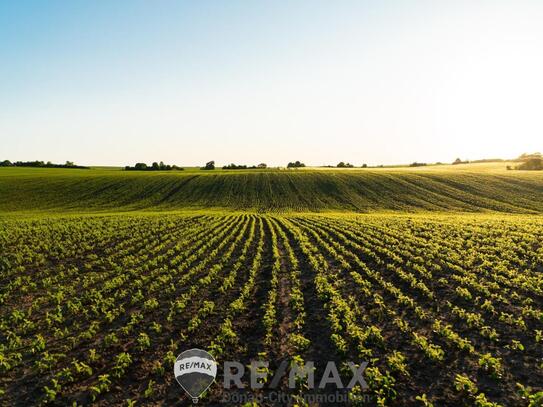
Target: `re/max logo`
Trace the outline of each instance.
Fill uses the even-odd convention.
[[[327,385],[332,385],[339,389],[351,389],[359,384],[363,390],[369,388],[363,375],[368,363],[364,362],[358,365],[352,362],[347,362],[346,365],[350,373],[350,379],[344,383],[334,361],[328,362],[321,376],[316,379],[315,374],[315,366],[314,362],[308,361],[303,364],[295,363],[291,361],[285,360],[279,366],[270,378],[269,362],[265,361],[252,361],[249,366],[250,384],[250,389],[262,389],[269,382],[268,388],[277,388],[283,378],[288,376],[288,388],[296,388],[296,383],[303,379],[307,388],[311,389],[315,388],[316,381],[318,389],[324,389]],[[233,387],[241,389],[245,388],[242,379],[245,374],[245,366],[239,362],[229,361],[224,361],[224,378],[223,382],[224,388],[229,389]]]
[[[206,370],[212,371],[212,365],[213,364],[204,362],[197,361],[195,362],[179,363],[178,365],[180,370],[205,369]]]

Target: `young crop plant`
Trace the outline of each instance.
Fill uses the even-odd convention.
[[[500,359],[493,357],[490,353],[486,353],[480,357],[478,362],[480,367],[490,374],[493,378],[498,379],[502,377],[503,371],[502,364]]]
[[[127,369],[132,363],[132,358],[129,353],[123,352],[115,357],[114,361],[115,363],[112,369],[112,376],[117,378],[121,378],[125,374]]]
[[[413,337],[412,341],[414,345],[419,347],[426,355],[427,357],[436,362],[441,362],[444,358],[444,352],[440,346],[430,343],[427,338],[413,331],[412,335]]]

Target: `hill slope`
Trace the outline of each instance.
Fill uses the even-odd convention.
[[[494,211],[516,213],[543,213],[543,174],[504,170],[504,165],[495,168],[473,165],[465,166],[418,169],[328,170],[307,170],[291,171],[281,170],[232,172],[214,171],[139,173],[99,169],[83,170],[8,168],[0,169],[0,212],[43,210],[65,211],[138,210],[168,210],[188,208],[215,208],[248,209],[267,211],[314,211],[337,210],[370,212],[375,211]]]

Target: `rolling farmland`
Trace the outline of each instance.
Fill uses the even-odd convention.
[[[365,374],[372,405],[423,405],[480,406],[539,405],[543,388],[543,231],[543,178],[538,174],[517,174],[472,169],[463,170],[314,171],[198,174],[131,174],[102,170],[0,170],[0,399],[6,405],[146,405],[173,405],[187,403],[171,372],[177,354],[192,347],[207,349],[219,360],[269,359],[272,372],[283,358],[316,362],[316,370],[322,372],[325,361],[369,361]],[[215,385],[200,403],[219,404],[225,390]],[[303,393],[303,382],[293,393]]]
[[[487,211],[514,213],[543,213],[543,172],[505,171],[505,163],[494,164],[476,164],[461,166],[441,166],[412,169],[356,169],[350,170],[318,169],[296,170],[196,171],[144,173],[100,169],[86,170],[16,168],[0,168],[0,211],[89,211],[211,209],[255,210],[269,212],[300,211],[348,211],[365,212],[388,211],[426,211],[441,212],[460,211],[464,212]]]

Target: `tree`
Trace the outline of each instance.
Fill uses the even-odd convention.
[[[463,163],[461,159],[459,158],[457,158],[453,163],[453,165],[461,164]]]
[[[153,162],[151,166],[148,166],[144,163],[136,163],[135,167],[125,166],[125,170],[130,171],[138,170],[139,171],[158,171],[181,170],[185,170],[181,167],[179,167],[175,165],[166,165],[161,161],[160,163],[154,162]]]
[[[368,167],[367,164],[364,163],[362,166],[362,168],[367,168]]]
[[[294,162],[289,162],[287,166],[287,168],[296,168],[305,167],[305,164],[300,162],[301,161],[296,161]]]
[[[528,154],[530,153],[524,153],[519,156],[515,161],[527,161],[531,159],[541,159],[543,158],[541,153],[539,152]]]
[[[8,160],[3,160],[5,161],[0,162],[0,166],[10,166],[21,167],[54,168],[60,168],[83,169],[89,169],[89,167],[75,165],[75,163],[70,161],[66,161],[65,164],[56,164],[49,161],[46,162],[42,161],[24,161],[26,162],[20,161],[12,162]]]
[[[260,163],[259,165],[258,163],[258,168],[267,168],[267,164],[265,163]]]
[[[237,170],[246,169],[248,168],[247,165],[237,165],[233,163],[231,163],[231,164],[223,166],[222,168],[226,170]],[[257,168],[253,166],[249,168]]]
[[[214,161],[210,161],[206,163],[205,167],[201,168],[204,170],[214,170],[215,168],[215,163]]]
[[[531,158],[523,163],[516,167],[516,169],[521,170],[543,170],[543,159],[539,158]]]

